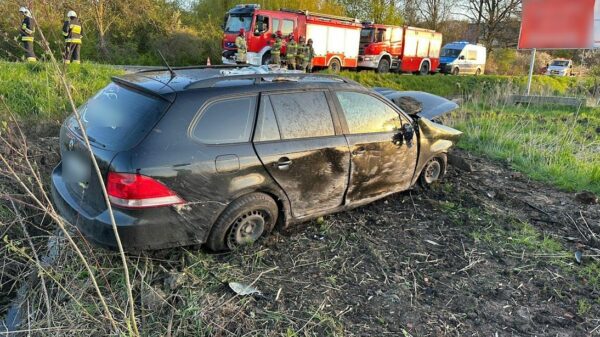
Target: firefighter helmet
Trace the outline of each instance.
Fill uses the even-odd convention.
[[[31,17],[31,12],[25,7],[21,7],[19,10],[19,12],[28,17]]]
[[[72,17],[77,17],[77,13],[75,11],[71,10],[67,13],[67,17],[71,18]]]
[[[241,36],[245,35],[245,29],[243,28],[242,27],[239,31],[239,35]]]
[[[279,29],[276,33],[276,36],[280,38],[282,37],[282,33]]]
[[[290,41],[294,39],[294,34],[292,33],[291,32],[288,36],[288,38]]]
[[[301,43],[305,42],[305,37],[304,36],[300,36],[299,41]]]

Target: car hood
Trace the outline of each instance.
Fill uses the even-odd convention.
[[[551,66],[547,68],[549,69],[548,70],[564,71],[565,70],[569,67],[565,66]]]
[[[457,58],[455,57],[440,57],[440,63],[447,64],[454,62]]]
[[[374,90],[391,101],[403,110],[403,111],[412,116],[417,116],[422,118],[426,118],[431,120],[450,112],[458,108],[458,104],[445,98],[428,93],[417,91],[398,91],[387,88],[374,88]]]

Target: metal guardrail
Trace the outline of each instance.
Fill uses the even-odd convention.
[[[510,102],[513,104],[524,104],[547,105],[556,105],[578,107],[584,107],[586,104],[586,98],[571,97],[551,96],[529,95],[514,95],[510,97]]]

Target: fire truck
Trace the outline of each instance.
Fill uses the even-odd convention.
[[[358,64],[358,55],[360,36],[362,26],[361,22],[356,19],[338,16],[313,13],[313,12],[282,9],[278,11],[264,10],[255,4],[243,4],[232,9],[225,15],[222,62],[228,64],[235,63],[235,54],[237,50],[235,40],[241,29],[245,29],[245,36],[248,47],[247,62],[254,65],[268,64],[270,57],[272,34],[281,31],[285,39],[292,33],[297,43],[300,36],[313,40],[313,46],[315,53],[312,65],[316,68],[329,68],[334,71],[338,71],[344,68],[356,68]],[[285,43],[282,52],[282,60],[286,51]]]
[[[416,73],[424,75],[437,71],[439,64],[440,51],[442,44],[442,34],[431,30],[407,26],[401,27],[363,22],[363,27],[361,31],[358,66],[362,68],[370,68],[382,73],[392,71]]]

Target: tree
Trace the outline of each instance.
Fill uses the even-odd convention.
[[[457,6],[458,0],[422,0],[420,5],[418,8],[418,13],[421,20],[425,28],[436,30],[440,30],[442,25],[446,22],[451,18],[452,12]]]
[[[506,35],[507,31],[514,31],[515,23],[521,7],[522,0],[468,0],[468,6],[467,17],[477,25],[478,35],[478,40],[482,41],[490,51],[498,45],[503,46],[513,38],[516,43],[517,36],[513,33]]]

